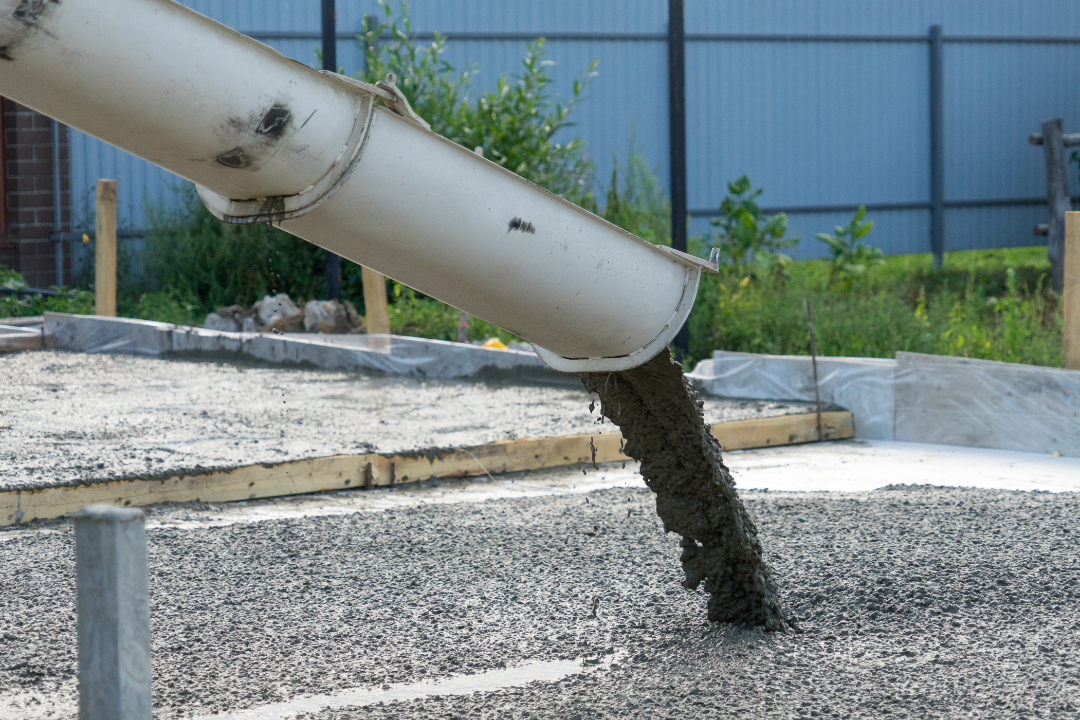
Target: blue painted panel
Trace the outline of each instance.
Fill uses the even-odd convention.
[[[1024,206],[950,209],[946,211],[946,224],[945,233],[947,250],[966,250],[1045,245],[1045,238],[1033,236],[1033,226],[1047,222],[1048,211],[1046,205],[1038,206]]]
[[[946,195],[949,200],[1036,197],[1045,195],[1045,172],[1042,147],[1028,145],[1028,134],[1040,131],[1040,122],[1056,117],[1065,118],[1065,132],[1080,132],[1080,45],[961,45],[945,46],[945,99]],[[1074,170],[1070,175],[1073,193],[1079,189]]]
[[[877,211],[868,213],[867,217],[875,222],[875,226],[867,237],[868,242],[880,248],[887,254],[904,254],[929,252],[929,210],[902,210],[898,211]],[[796,259],[829,258],[828,247],[814,236],[820,232],[832,232],[835,226],[847,224],[853,213],[799,213],[789,215],[789,228],[788,237],[800,238],[799,244],[787,252]],[[690,235],[706,236],[713,229],[706,218],[694,217],[690,224]]]
[[[686,0],[686,25],[688,31],[708,33],[918,35],[927,33],[932,24],[943,24],[946,35],[1029,35],[1074,36],[1080,32],[1080,5],[1070,0],[1040,0],[1036,2],[1021,0],[870,0],[743,0],[718,2],[714,0]]]
[[[689,42],[687,49],[689,198],[691,208],[716,207],[728,181],[746,172],[764,190],[765,206],[925,201],[929,198],[928,121],[928,43],[918,42]],[[1043,195],[1042,151],[1025,143],[1043,119],[1063,116],[1067,133],[1080,131],[1080,45],[946,44],[946,195],[951,200],[1033,197]],[[826,34],[926,36],[931,24],[943,24],[947,38],[976,35],[1080,36],[1080,5],[1070,0],[910,0],[687,0],[686,29],[690,33]],[[638,41],[551,41],[547,49],[557,93],[566,97],[571,83],[595,57],[601,62],[586,101],[576,110],[576,125],[563,135],[580,134],[596,164],[598,184],[606,187],[613,155],[625,157],[631,133],[666,188],[668,184],[666,46],[662,40]],[[662,0],[518,0],[412,0],[413,28],[420,31],[549,33],[553,32],[664,33],[668,4]],[[91,206],[95,179],[114,176],[119,182],[121,225],[132,229],[147,226],[146,205],[171,203],[178,178],[77,132],[72,132],[72,183],[76,217]],[[320,30],[319,0],[185,0],[184,4],[238,30],[256,33],[316,33]],[[1037,244],[1029,226],[1045,220],[1042,207],[1006,207],[948,211],[946,231],[948,248]],[[518,73],[526,43],[513,41],[450,41],[445,57],[459,68],[477,64],[474,93],[491,89],[501,72]],[[870,238],[889,253],[925,251],[928,246],[928,212],[914,210],[871,213],[878,224]],[[792,231],[808,239],[797,249],[800,258],[818,255],[823,247],[812,235],[847,219],[847,215],[793,214]],[[338,31],[359,32],[363,14],[377,12],[375,1],[339,2]],[[266,40],[281,53],[314,67],[317,38]],[[355,40],[338,40],[338,63],[351,74],[362,65],[362,54]],[[707,219],[694,218],[692,233],[708,227]]]
[[[687,54],[688,175],[690,208],[716,207],[723,195],[726,182],[747,173],[756,186],[767,189],[761,200],[766,205],[844,204],[925,201],[928,196],[928,61],[925,49],[913,45],[746,43],[690,44]]]

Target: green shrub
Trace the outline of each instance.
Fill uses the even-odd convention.
[[[143,277],[141,282],[122,286],[121,306],[126,308],[163,309],[167,317],[192,317],[198,320],[219,307],[234,304],[249,306],[266,295],[285,292],[297,300],[325,297],[325,251],[269,225],[231,225],[218,220],[202,204],[191,185],[185,184],[180,191],[181,203],[177,210],[151,212],[151,223],[142,257]]]
[[[412,289],[392,281],[392,295],[394,302],[389,307],[390,328],[393,334],[452,341],[456,340],[459,311],[439,301],[419,294]],[[499,327],[475,317],[469,317],[468,336],[475,340],[484,340],[495,337],[505,343],[521,339]]]
[[[85,290],[55,286],[49,289],[58,291],[59,295],[48,295],[36,294],[28,296],[16,294],[0,295],[0,317],[23,317],[40,315],[46,311],[79,314],[92,314],[94,309],[94,294]],[[17,290],[29,287],[24,278],[19,272],[0,264],[0,289]]]
[[[485,157],[550,191],[587,208],[594,208],[593,167],[579,138],[558,142],[555,137],[561,130],[571,127],[570,116],[574,107],[584,100],[583,94],[597,67],[594,60],[580,79],[573,81],[571,97],[563,102],[554,98],[544,56],[544,38],[529,43],[520,76],[499,75],[495,90],[473,98],[467,95],[473,71],[458,71],[441,57],[445,49],[445,38],[436,32],[434,40],[420,49],[414,41],[406,3],[402,3],[397,17],[386,0],[379,0],[383,18],[365,27],[360,39],[365,50],[367,71],[359,77],[374,84],[391,72],[396,75],[398,88],[405,94],[414,110],[429,123],[434,131],[469,149],[482,148]]]
[[[874,221],[865,221],[866,207],[862,205],[846,226],[836,226],[833,234],[821,233],[816,234],[817,239],[827,244],[833,257],[830,278],[831,286],[850,292],[854,278],[862,275],[871,267],[884,264],[884,255],[880,249],[872,245],[863,244],[862,239],[872,230]]]
[[[1061,367],[1062,359],[1062,322],[1059,297],[1047,288],[1049,268],[1043,248],[1024,248],[1005,251],[947,253],[944,269],[934,272],[929,255],[895,256],[853,278],[850,292],[831,292],[832,263],[820,260],[795,262],[787,277],[742,275],[732,266],[723,267],[721,275],[704,277],[690,321],[690,357],[694,361],[710,356],[713,349],[780,354],[810,354],[804,303],[805,298],[812,302],[818,353],[822,355],[892,357],[901,350]]]
[[[799,244],[799,238],[785,238],[787,230],[787,216],[783,212],[767,217],[761,211],[756,201],[763,189],[752,190],[748,176],[744,175],[727,184],[728,194],[722,201],[719,208],[719,216],[710,222],[717,229],[712,245],[720,250],[721,259],[740,269],[752,264],[758,272],[783,271],[790,263],[790,258],[781,251]]]
[[[620,180],[618,157],[614,157],[610,182],[605,196],[606,200],[601,216],[606,220],[654,244],[671,246],[671,204],[657,178],[655,172],[638,150],[635,140],[631,135],[626,162],[626,168]]]

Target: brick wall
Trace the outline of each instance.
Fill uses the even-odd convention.
[[[32,287],[47,287],[56,283],[54,244],[49,238],[54,226],[53,162],[51,119],[4,98],[2,104],[4,196],[6,227],[0,227],[0,263],[19,271]],[[70,230],[71,216],[67,128],[61,125],[60,142],[62,230]],[[70,254],[65,247],[64,270],[65,282],[70,283]]]

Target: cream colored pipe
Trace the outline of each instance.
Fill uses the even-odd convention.
[[[703,260],[644,242],[434,133],[411,110],[392,84],[373,86],[317,72],[169,0],[0,0],[0,93],[195,182],[210,211],[231,223],[273,222],[289,232],[531,340],[546,363],[563,371],[605,371],[630,368],[651,358],[672,340],[690,312],[701,272],[714,267]]]

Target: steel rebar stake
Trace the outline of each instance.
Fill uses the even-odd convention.
[[[79,720],[152,720],[150,630],[148,596],[147,548],[143,511],[136,509],[93,504],[74,513],[77,559],[78,650],[79,676]]]

